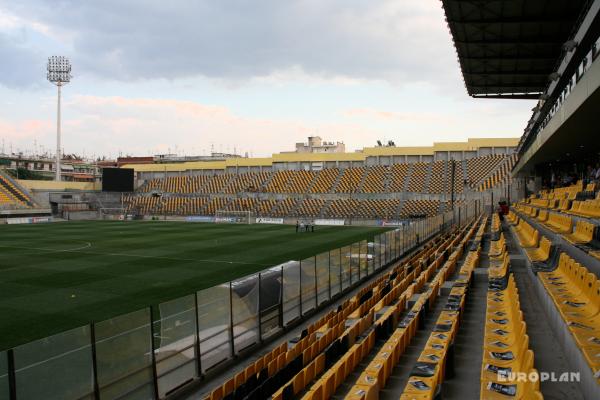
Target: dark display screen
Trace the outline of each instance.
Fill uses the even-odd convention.
[[[133,192],[134,188],[134,169],[114,168],[104,168],[102,175],[102,191],[109,192]]]

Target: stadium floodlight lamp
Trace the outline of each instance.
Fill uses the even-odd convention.
[[[57,86],[58,93],[57,110],[57,136],[55,177],[57,181],[61,181],[61,170],[60,166],[61,152],[60,150],[61,146],[61,87],[70,82],[71,76],[71,65],[69,59],[63,56],[52,56],[48,58],[47,71],[47,79],[49,81]]]

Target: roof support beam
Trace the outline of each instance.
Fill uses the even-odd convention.
[[[496,24],[500,25],[509,24],[549,24],[553,25],[560,24],[567,24],[572,25],[575,21],[570,18],[551,17],[545,18],[528,18],[508,17],[505,18],[487,19],[447,19],[447,23],[469,25],[491,25]]]
[[[480,99],[484,98],[493,99],[519,99],[534,100],[538,100],[540,95],[539,93],[526,93],[524,94],[471,94],[471,97]]]
[[[533,60],[537,61],[539,60],[543,61],[547,61],[553,63],[556,61],[556,58],[542,55],[527,54],[522,56],[507,56],[503,57],[499,56],[497,57],[475,56],[461,56],[460,59],[463,60],[475,61],[492,62],[513,61],[517,61],[521,62]]]
[[[554,45],[558,46],[562,44],[560,40],[552,38],[545,39],[525,40],[514,39],[514,40],[501,39],[481,40],[455,40],[455,44],[468,45],[480,45],[484,46],[497,45],[512,45],[516,46],[535,45]]]

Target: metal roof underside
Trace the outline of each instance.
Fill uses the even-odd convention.
[[[555,69],[563,52],[562,47],[572,33],[577,20],[588,0],[442,0],[448,25],[454,41],[467,90],[470,96],[477,97],[525,98],[536,99],[545,89],[549,80],[549,76]]]

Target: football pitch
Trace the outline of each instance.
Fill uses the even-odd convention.
[[[34,225],[1,225],[0,230],[0,350],[66,330],[166,301],[291,260],[298,260],[365,239],[372,240],[373,236],[387,230],[383,228],[363,227],[317,227],[314,233],[295,233],[295,226],[279,225],[240,225],[150,221],[123,222],[119,221],[95,221],[91,222],[68,222]]]

